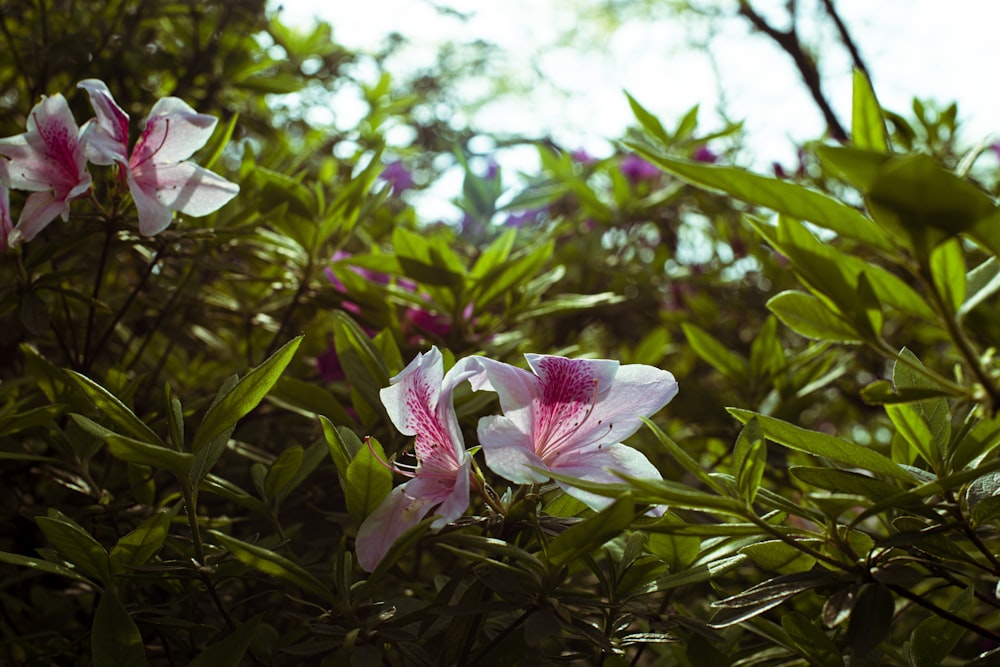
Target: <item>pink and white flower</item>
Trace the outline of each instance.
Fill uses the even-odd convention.
[[[522,484],[540,483],[549,479],[550,472],[598,483],[622,482],[619,473],[638,478],[661,479],[660,473],[641,452],[620,442],[637,431],[643,418],[657,412],[677,394],[678,385],[671,373],[646,365],[620,365],[618,361],[573,359],[556,356],[528,354],[527,359],[531,372],[486,358],[478,358],[483,372],[470,380],[474,389],[497,391],[504,415],[481,418],[477,434],[485,453],[487,467],[510,481]],[[557,481],[565,492],[595,509],[606,507],[612,500]]]
[[[9,183],[10,181],[7,160],[0,159],[0,252],[10,247],[10,236],[13,228],[12,217],[10,212],[9,189]]]
[[[91,186],[91,179],[86,170],[86,158],[80,130],[64,97],[60,93],[42,99],[31,111],[27,121],[27,133],[0,139],[0,155],[10,159],[6,166],[9,178],[6,184],[8,188],[33,191],[24,204],[16,226],[6,237],[6,243],[12,244],[18,239],[30,241],[55,218],[61,216],[64,221],[68,219],[71,200],[85,194]]]
[[[197,150],[209,140],[217,122],[214,116],[199,113],[177,97],[166,97],[157,101],[146,120],[142,133],[128,156],[129,115],[114,102],[106,83],[96,79],[87,79],[77,84],[89,94],[97,118],[86,124],[83,131],[87,154],[91,162],[102,165],[120,164],[138,211],[140,233],[155,236],[172,222],[174,211],[197,217],[212,213],[232,199],[240,191],[237,185],[187,160]]]
[[[401,433],[415,437],[416,466],[408,470],[396,463],[395,470],[412,478],[393,490],[360,526],[356,541],[356,549],[359,565],[367,571],[373,571],[396,540],[436,508],[437,519],[431,524],[431,529],[439,529],[464,514],[469,504],[471,457],[465,448],[464,441],[453,407],[452,394],[456,387],[480,371],[475,357],[463,359],[444,375],[441,352],[433,346],[427,353],[419,354],[380,394],[390,419]]]

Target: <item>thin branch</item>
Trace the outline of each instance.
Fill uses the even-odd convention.
[[[847,143],[848,134],[838,119],[822,90],[821,79],[816,63],[804,50],[796,32],[793,12],[792,27],[785,31],[777,30],[756,12],[748,0],[741,0],[739,12],[752,24],[754,28],[768,36],[791,57],[813,99],[819,108],[825,120],[830,136],[838,142]]]
[[[858,47],[846,25],[843,21],[835,6],[834,0],[822,0],[827,13],[836,26],[838,33],[843,44],[850,54],[855,67],[863,73],[871,81],[871,76],[870,71],[866,65],[861,55]]]

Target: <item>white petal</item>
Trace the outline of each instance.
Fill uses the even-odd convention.
[[[134,167],[149,160],[159,163],[170,163],[186,160],[209,140],[217,123],[217,119],[213,115],[199,114],[182,100],[172,97],[159,99],[147,119],[143,132],[136,144],[130,162]]]
[[[490,416],[480,419],[478,426],[478,437],[484,452],[487,466],[494,472],[511,481],[521,484],[542,483],[549,477],[531,467],[546,469],[545,463],[535,454],[530,433],[525,431],[505,416]]]
[[[87,159],[96,164],[107,165],[117,162],[127,162],[129,120],[129,116],[114,100],[106,84],[98,79],[88,79],[78,83],[78,87],[87,91],[97,118],[86,123],[81,134]]]
[[[642,479],[662,479],[662,475],[642,453],[635,449],[619,443],[613,443],[602,447],[587,454],[551,467],[554,472],[586,481],[608,484],[624,482],[615,472]],[[570,495],[580,500],[593,509],[599,510],[609,505],[614,499],[589,492],[557,480],[558,485]]]
[[[358,531],[355,547],[359,565],[366,571],[371,572],[376,568],[395,541],[408,530],[420,522],[433,506],[425,500],[411,497],[407,494],[408,483],[393,489],[382,501],[379,505],[363,522]]]
[[[166,165],[147,163],[132,170],[132,177],[142,188],[148,194],[154,193],[160,204],[172,210],[199,217],[213,212],[231,200],[239,191],[239,187],[214,173],[188,162]]]
[[[25,241],[30,241],[52,221],[61,215],[68,218],[69,206],[68,202],[62,199],[57,199],[51,191],[35,192],[28,197],[23,206],[15,229],[18,235]]]

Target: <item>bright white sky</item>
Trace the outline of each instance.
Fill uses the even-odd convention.
[[[716,72],[708,55],[687,49],[686,26],[678,22],[635,21],[585,52],[554,47],[554,38],[578,22],[576,8],[590,2],[551,2],[540,0],[438,0],[438,4],[473,16],[467,23],[439,12],[426,0],[328,0],[322,4],[304,0],[283,0],[282,18],[289,23],[306,23],[316,11],[334,26],[334,38],[352,50],[376,50],[393,30],[406,36],[412,45],[391,67],[416,69],[432,62],[437,45],[449,40],[465,41],[479,37],[504,47],[507,56],[501,67],[517,74],[537,66],[555,85],[534,87],[531,96],[501,101],[474,117],[476,128],[486,131],[510,131],[529,136],[552,135],[561,145],[582,147],[599,156],[612,152],[608,140],[620,137],[633,118],[622,90],[626,90],[671,127],[689,107],[699,104],[705,132],[722,126],[714,111],[719,103]],[[1000,132],[1000,89],[995,81],[999,52],[1000,1],[968,0],[946,4],[941,0],[840,0],[837,4],[873,74],[875,88],[883,105],[907,116],[913,96],[947,103],[957,101],[968,144]],[[817,138],[823,131],[822,119],[787,56],[761,36],[751,35],[744,21],[733,21],[711,42],[728,112],[734,120],[745,120],[750,149],[763,169],[775,160],[794,167],[797,142]],[[850,124],[851,70],[840,44],[831,44],[825,63],[836,74],[823,81],[844,124]],[[455,219],[455,213],[445,202],[457,189],[457,173],[424,196],[417,209],[424,215]],[[530,170],[534,167],[530,151],[501,156],[502,165]],[[784,0],[757,0],[761,13],[783,16]]]

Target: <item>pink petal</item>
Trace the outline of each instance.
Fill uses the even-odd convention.
[[[366,571],[371,572],[377,567],[393,543],[403,534],[422,520],[433,506],[425,499],[411,497],[407,493],[408,482],[392,490],[379,505],[363,522],[358,531],[355,547],[359,565]]]
[[[206,215],[213,212],[231,200],[239,191],[239,187],[214,173],[188,162],[165,165],[155,163],[147,163],[131,170],[130,187],[134,200],[136,194],[133,183],[148,197],[154,197],[161,207],[196,217]],[[143,212],[140,207],[140,231],[147,235],[158,233],[164,228],[159,226],[163,222],[162,214],[155,216],[156,224],[143,224]]]
[[[18,234],[25,241],[30,241],[51,222],[57,217],[62,215],[64,220],[68,218],[69,208],[68,202],[63,199],[57,199],[51,191],[33,193],[28,197],[22,208],[14,233]]]
[[[77,83],[78,87],[87,91],[96,115],[95,119],[87,122],[82,131],[82,139],[88,160],[98,165],[109,165],[118,162],[127,163],[129,116],[114,100],[106,84],[98,79],[88,79]]]
[[[214,116],[198,113],[181,99],[168,96],[157,101],[146,120],[146,124],[142,134],[135,146],[129,163],[134,167],[151,160],[160,163],[168,163],[186,160],[209,140],[217,122]]]
[[[505,416],[490,416],[480,419],[478,426],[478,437],[486,458],[486,465],[494,472],[511,481],[521,484],[541,483],[547,480],[548,476],[531,468],[535,467],[545,469],[546,465],[534,451],[530,436],[510,419]]]
[[[614,443],[589,452],[561,465],[551,467],[551,471],[564,475],[574,477],[581,480],[606,484],[622,483],[623,479],[617,473],[640,479],[662,479],[660,472],[642,453],[631,447],[618,443]],[[558,485],[568,494],[580,500],[593,509],[599,510],[609,505],[614,499],[589,492],[557,480]],[[662,509],[652,511],[657,515],[662,514]]]
[[[416,435],[421,426],[420,421],[412,415],[417,402],[423,406],[422,410],[431,411],[437,405],[443,379],[443,363],[441,353],[435,346],[425,353],[420,353],[397,375],[390,380],[391,384],[380,391],[380,397],[391,421],[402,434],[411,436]]]
[[[127,171],[127,179],[131,195],[136,206],[140,233],[147,236],[151,236],[159,233],[169,226],[173,219],[173,211],[161,203],[156,196],[155,183],[150,184],[150,190],[146,191],[146,185],[137,181],[131,171]]]

